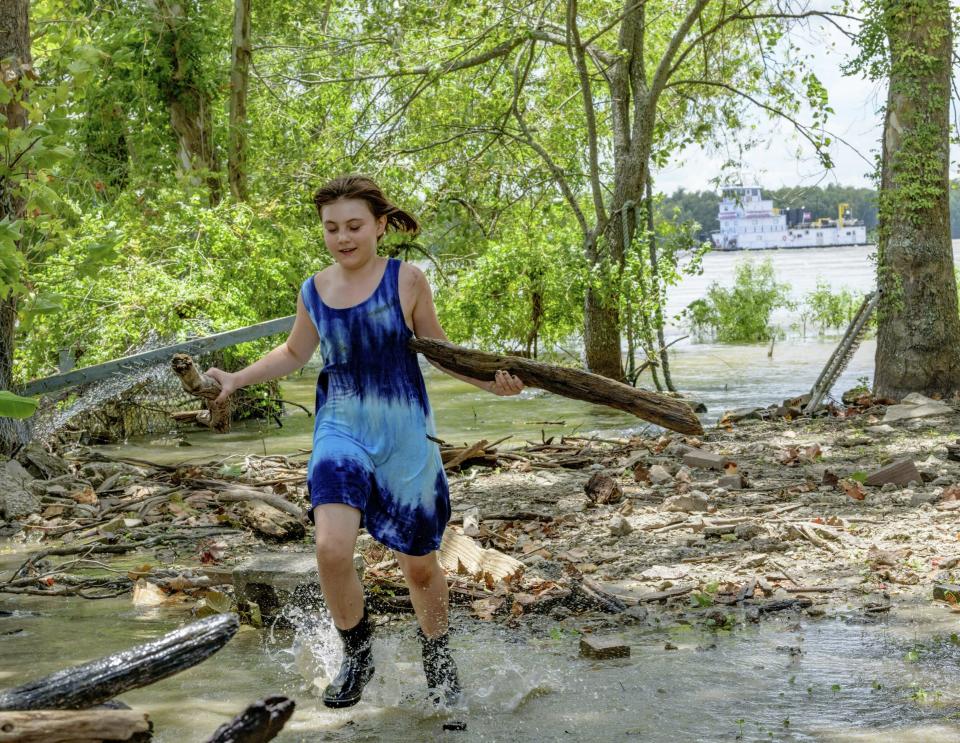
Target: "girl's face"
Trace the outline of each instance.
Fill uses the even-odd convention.
[[[375,218],[367,202],[361,199],[340,199],[322,207],[321,214],[324,226],[324,238],[327,249],[336,262],[348,268],[363,266],[375,255],[378,239],[384,232],[386,225],[386,216]]]

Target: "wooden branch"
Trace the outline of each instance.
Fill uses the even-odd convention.
[[[109,709],[78,711],[46,710],[0,712],[0,743],[65,743],[81,741],[124,741],[139,733],[149,733],[150,726],[146,714],[132,710]]]
[[[235,614],[222,614],[203,619],[169,633],[157,640],[84,664],[68,668],[20,686],[0,692],[0,710],[77,709],[83,709],[105,702],[129,690],[151,684],[202,662],[226,644],[239,628],[239,620]]]
[[[219,403],[215,402],[215,398],[220,394],[221,388],[220,384],[213,378],[198,372],[191,357],[186,354],[179,353],[173,356],[171,364],[173,372],[180,378],[183,389],[190,394],[206,400],[211,415],[210,426],[213,430],[219,433],[224,433],[230,431],[230,404],[229,400]]]
[[[568,48],[574,62],[580,84],[587,128],[587,139],[589,158],[589,174],[596,218],[598,225],[607,221],[600,178],[597,129],[595,108],[591,84],[587,68],[585,55],[577,24],[577,0],[567,0],[567,33],[569,41]]]
[[[275,737],[282,729],[293,713],[295,706],[294,700],[281,696],[272,696],[252,704],[242,713],[229,722],[219,727],[206,743],[265,743]]]
[[[616,408],[680,433],[702,435],[704,430],[690,406],[684,402],[661,394],[634,388],[603,376],[580,370],[556,366],[514,356],[501,356],[465,348],[437,339],[413,338],[408,345],[413,351],[421,353],[444,368],[481,380],[492,380],[497,370],[504,370],[520,378],[525,385],[537,387],[567,397]]]

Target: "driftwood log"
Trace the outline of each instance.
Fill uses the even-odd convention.
[[[199,372],[190,356],[186,354],[175,354],[172,359],[171,366],[174,373],[180,378],[183,389],[190,394],[204,399],[208,406],[210,418],[208,422],[197,417],[198,421],[210,426],[213,430],[219,433],[224,433],[230,431],[231,415],[231,405],[229,399],[221,403],[216,403],[215,398],[221,393],[221,386],[215,379]]]
[[[144,734],[149,734],[150,726],[145,713],[128,710],[98,709],[78,711],[47,710],[0,712],[0,743],[64,743],[80,741],[126,741],[134,739],[144,740]]]
[[[218,728],[207,743],[265,743],[275,737],[282,729],[293,713],[295,705],[294,700],[281,696],[273,696],[252,704],[242,713],[229,722]]]
[[[481,380],[493,380],[497,370],[504,370],[520,378],[526,385],[540,388],[566,397],[608,406],[625,411],[674,431],[686,434],[701,435],[705,431],[688,403],[657,393],[638,389],[603,376],[580,370],[562,367],[519,357],[497,355],[465,348],[441,340],[412,338],[408,347],[449,370]]]
[[[0,693],[0,710],[83,709],[102,703],[126,691],[153,683],[199,663],[223,647],[239,628],[238,617],[234,614],[222,614],[203,619],[171,632],[159,639],[91,662],[59,671],[45,677]]]

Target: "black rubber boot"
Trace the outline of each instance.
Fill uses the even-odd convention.
[[[325,706],[333,708],[342,708],[355,705],[360,701],[363,689],[373,675],[374,669],[372,654],[372,627],[365,607],[363,617],[355,627],[345,630],[337,629],[344,644],[344,656],[338,673],[324,691],[323,702]]]
[[[422,645],[422,656],[428,691],[436,703],[443,701],[449,706],[455,705],[460,699],[461,691],[456,664],[451,655],[448,644],[449,640],[449,632],[429,640],[419,628],[418,635]]]

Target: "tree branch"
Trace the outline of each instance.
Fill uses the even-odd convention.
[[[650,84],[650,95],[651,101],[656,102],[660,94],[670,77],[674,59],[677,54],[684,39],[691,28],[703,12],[711,0],[696,0],[672,36],[668,45],[657,67]]]
[[[562,171],[543,146],[535,140],[519,109],[518,101],[520,93],[516,93],[511,103],[513,115],[524,136],[516,139],[525,143],[538,154],[547,166],[575,215],[584,235],[589,235],[590,228],[573,192],[564,176]],[[515,91],[522,89],[529,71],[533,56],[534,42],[531,42],[531,51],[521,75],[518,70],[514,70]]]
[[[567,0],[567,24],[570,41],[569,49],[573,57],[579,78],[587,126],[590,183],[598,225],[607,221],[599,175],[598,138],[592,90],[577,24],[577,0]]]

